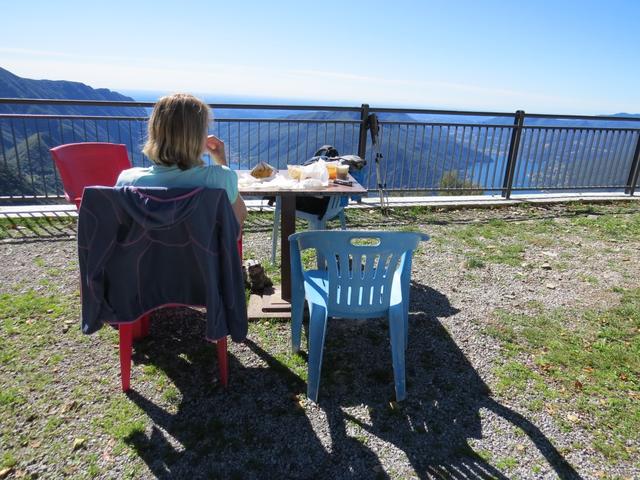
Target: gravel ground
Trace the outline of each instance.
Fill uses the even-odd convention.
[[[500,341],[484,332],[498,308],[526,314],[534,304],[546,308],[604,308],[616,302],[613,287],[640,288],[639,239],[622,242],[584,237],[568,226],[572,218],[579,214],[559,206],[528,209],[468,210],[437,212],[417,226],[434,240],[422,246],[414,262],[407,361],[408,399],[400,404],[393,403],[393,381],[387,330],[383,320],[329,323],[318,405],[305,399],[306,385],[289,350],[289,326],[283,321],[252,322],[247,343],[230,344],[230,387],[226,392],[208,380],[216,371],[214,348],[203,344],[204,315],[192,309],[165,310],[154,315],[151,336],[135,345],[131,395],[120,394],[116,334],[109,328],[85,338],[68,325],[79,305],[74,227],[53,227],[34,236],[24,231],[0,242],[1,293],[35,292],[70,298],[70,314],[54,320],[55,338],[44,339],[64,358],[54,365],[54,380],[44,389],[31,388],[0,363],[2,388],[14,386],[29,393],[26,404],[9,423],[16,435],[4,435],[0,452],[14,456],[16,463],[0,477],[193,478],[587,478],[640,478],[637,458],[613,463],[591,447],[589,424],[580,424],[567,432],[550,409],[530,410],[530,392],[502,398],[495,393],[495,369],[505,357]],[[465,267],[465,245],[449,239],[453,230],[496,219],[516,222],[525,230],[531,222],[550,221],[557,223],[552,243],[528,245],[518,266],[487,262],[483,269]],[[265,263],[270,253],[269,223],[261,220],[247,226],[244,251]],[[350,220],[350,226],[369,228],[406,226],[408,218],[378,219]],[[48,370],[49,351],[37,359],[36,369]],[[537,268],[551,262],[553,268]]]

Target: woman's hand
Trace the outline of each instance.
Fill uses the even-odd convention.
[[[224,142],[214,135],[208,135],[206,143],[206,148],[217,164],[222,165],[227,165]]]

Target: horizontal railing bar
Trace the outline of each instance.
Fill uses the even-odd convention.
[[[530,191],[534,192],[538,191],[557,190],[567,190],[565,191],[578,190],[581,192],[585,192],[589,190],[596,190],[611,189],[624,190],[628,185],[609,185],[607,186],[586,186],[550,187],[513,187],[512,191]],[[487,187],[483,188],[479,187],[472,187],[467,187],[427,188],[422,187],[418,188],[404,187],[406,188],[387,188],[388,191],[393,192],[409,191],[414,192],[420,191],[443,192],[476,191],[480,192],[487,191],[501,191],[503,187]],[[367,191],[375,193],[378,189],[372,188]]]
[[[615,189],[623,190],[627,185],[616,184],[618,185],[591,186],[581,186],[583,185],[576,186],[554,187],[548,187],[544,186],[536,187],[513,187],[512,190],[525,191],[533,191],[556,190],[578,190],[583,191],[592,190]]]
[[[51,99],[4,98],[0,98],[0,104],[36,104],[59,105],[107,106],[128,107],[145,107],[152,108],[156,102],[118,101],[91,100]],[[229,104],[209,103],[210,108],[229,109],[292,110],[313,111],[336,111],[359,112],[361,107],[331,106],[288,105],[272,104],[267,105],[261,104]]]
[[[148,117],[68,115],[34,114],[4,114],[0,113],[0,118],[33,119],[89,120],[124,120],[147,121]],[[363,122],[360,120],[338,120],[316,119],[286,119],[226,118],[214,120],[219,123],[228,123],[232,122],[245,123],[313,123],[346,124],[358,125]],[[494,128],[514,128],[513,124],[488,124],[466,123],[422,122],[390,121],[381,121],[378,123],[385,125],[428,126],[455,127]],[[605,131],[640,131],[640,125],[638,128],[626,127],[619,128],[615,127],[563,126],[525,125],[520,128],[532,130],[538,129],[561,130],[582,130]]]
[[[351,112],[360,112],[360,107],[330,106],[290,105],[275,105],[253,104],[208,104],[211,108],[222,109],[237,109],[272,110],[287,110],[310,111],[328,111]]]
[[[490,112],[468,111],[445,110],[423,109],[390,108],[378,108],[370,106],[370,112],[381,113],[396,113],[419,114],[435,114],[463,116],[500,116],[513,117],[514,113],[512,112]]]
[[[393,192],[409,191],[414,192],[448,192],[471,191],[476,191],[480,192],[487,191],[500,191],[503,189],[500,187],[481,188],[479,187],[449,187],[445,188],[427,187],[409,187],[407,188],[387,188],[386,190]],[[376,193],[378,189],[369,189],[368,191],[372,193]]]
[[[27,200],[31,199],[44,200],[63,200],[67,203],[66,197],[62,194],[49,194],[48,196],[42,195],[22,195],[18,196],[4,195],[0,195],[0,205],[2,202],[18,200],[26,199]]]
[[[595,115],[597,116],[580,115],[562,114],[564,115],[556,114],[544,114],[526,113],[526,118],[541,118],[564,119],[579,119],[590,120],[625,121],[636,121],[640,122],[640,117],[623,117],[617,116]]]
[[[216,123],[228,123],[232,122],[247,123],[319,123],[323,124],[327,123],[332,124],[347,124],[358,125],[363,122],[360,120],[337,120],[315,119],[287,119],[286,117],[281,119],[258,119],[236,118],[230,118],[214,119]]]
[[[418,126],[431,126],[454,127],[492,128],[514,128],[514,124],[489,124],[467,123],[454,123],[432,122],[418,122],[396,121],[388,121],[380,120],[379,125],[395,125]],[[626,127],[616,128],[618,127],[591,127],[587,126],[581,127],[573,126],[552,126],[537,125],[533,126],[522,126],[523,129],[538,129],[561,130],[586,130],[609,131],[640,131],[640,125],[638,128]]]
[[[49,119],[72,120],[124,120],[147,121],[148,117],[105,116],[62,115],[36,114],[0,114],[0,119],[5,118],[28,119]],[[314,119],[258,119],[236,118],[225,118],[214,120],[218,123],[228,123],[232,122],[245,123],[311,123],[349,124],[358,125],[362,123],[360,120],[336,120]]]
[[[513,117],[515,112],[494,112],[472,111],[441,110],[435,109],[417,109],[395,108],[378,108],[369,106],[370,111],[377,113],[395,113],[418,114],[450,115],[463,116],[496,116]],[[639,117],[625,117],[600,115],[596,116],[584,115],[558,114],[544,114],[526,113],[525,118],[546,118],[569,119],[601,120],[624,121],[640,121]]]
[[[584,130],[607,131],[640,131],[640,124],[638,128],[630,127],[604,127],[582,126],[549,126],[541,125],[531,126],[524,125],[520,128],[525,129],[533,130],[537,129],[544,130],[542,129],[555,130]]]
[[[377,122],[381,125],[396,125],[419,126],[441,126],[464,127],[483,127],[514,128],[513,124],[489,124],[467,123],[434,122],[405,121],[392,121],[380,120]]]

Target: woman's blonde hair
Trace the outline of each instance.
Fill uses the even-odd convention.
[[[207,135],[210,118],[210,111],[207,105],[199,99],[191,95],[179,93],[160,98],[155,105],[148,123],[148,138],[143,148],[143,153],[157,165],[171,166],[176,165],[183,171],[193,167],[204,165],[201,156],[203,152],[203,142]]]

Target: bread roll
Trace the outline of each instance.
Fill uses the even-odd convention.
[[[251,170],[250,174],[255,178],[267,178],[273,175],[275,171],[275,169],[265,162],[260,162]]]

